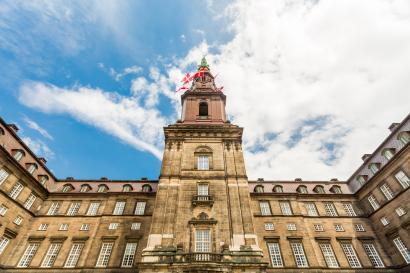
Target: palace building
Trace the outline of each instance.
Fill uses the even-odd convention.
[[[410,272],[410,191],[410,114],[400,123],[392,123],[387,137],[374,152],[363,156],[363,163],[346,182],[335,179],[319,181],[305,181],[299,178],[286,181],[260,179],[248,181],[242,148],[242,128],[229,122],[225,113],[226,97],[214,84],[214,78],[204,58],[197,71],[202,72],[182,96],[182,118],[164,129],[165,141],[162,165],[158,180],[111,180],[105,177],[89,180],[56,178],[46,165],[46,160],[35,155],[17,134],[17,126],[0,119],[0,272],[93,272],[190,273],[239,272],[243,273],[290,272]]]

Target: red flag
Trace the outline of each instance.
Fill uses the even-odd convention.
[[[175,91],[177,92],[181,90],[185,90],[190,88],[183,86],[181,87],[177,90]]]
[[[225,86],[220,86],[222,87],[217,88],[217,91],[223,92],[222,91],[224,87]]]
[[[187,73],[181,81],[182,82],[187,82],[188,81],[190,77],[190,73]]]

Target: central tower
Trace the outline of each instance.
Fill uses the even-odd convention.
[[[142,270],[151,273],[153,265],[160,272],[192,272],[203,271],[221,272],[248,271],[256,272],[263,271],[266,265],[260,261],[262,255],[255,232],[250,205],[250,197],[241,144],[243,129],[230,123],[226,118],[225,108],[226,96],[215,85],[213,76],[204,57],[189,89],[182,96],[182,117],[177,123],[164,128],[165,138],[165,148],[149,238],[143,253]]]

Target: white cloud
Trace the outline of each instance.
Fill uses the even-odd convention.
[[[28,118],[29,117],[24,117],[24,121],[27,125],[30,128],[36,131],[42,135],[43,136],[51,140],[53,140],[53,138],[48,132],[48,131],[43,128],[38,124],[34,121]]]
[[[27,144],[30,149],[37,155],[35,156],[43,157],[47,159],[54,158],[54,153],[45,143],[40,140],[36,139],[33,139],[29,137],[22,137],[22,141],[23,140],[25,144]]]
[[[163,146],[162,139],[162,128],[166,123],[166,121],[155,108],[142,107],[135,98],[124,97],[112,92],[106,92],[102,90],[85,87],[75,87],[71,89],[59,88],[55,86],[37,82],[27,82],[21,86],[19,96],[20,102],[29,107],[48,113],[67,114],[79,121],[96,127],[120,139],[126,143],[140,150],[149,152],[158,158],[162,158],[162,153],[159,147]]]
[[[124,76],[128,75],[137,74],[141,72],[142,70],[142,68],[138,66],[134,65],[133,66],[124,68],[121,72],[118,72],[116,71],[112,68],[109,69],[110,74],[116,81],[120,81]]]

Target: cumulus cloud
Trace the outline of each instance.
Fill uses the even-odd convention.
[[[47,159],[54,158],[54,153],[45,143],[40,140],[36,139],[33,139],[29,137],[22,137],[22,139],[28,146],[37,156],[46,158]]]
[[[53,140],[53,138],[48,132],[48,131],[41,127],[39,124],[32,120],[27,117],[24,117],[24,121],[28,127],[36,131],[46,138]]]
[[[163,157],[160,148],[162,144],[162,128],[166,123],[166,118],[165,120],[155,108],[144,108],[136,100],[131,97],[124,97],[116,93],[85,87],[75,87],[71,89],[61,88],[52,85],[39,82],[26,82],[21,86],[19,96],[20,102],[29,107],[48,113],[63,114],[67,114],[79,121],[96,127],[101,130],[118,138],[128,144],[140,150],[149,152],[158,158]]]

